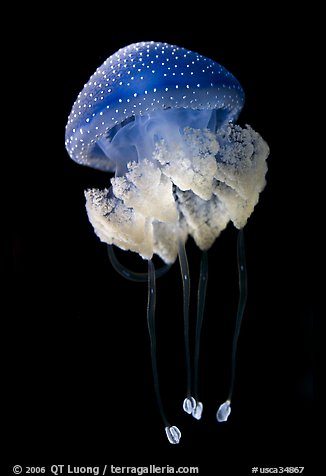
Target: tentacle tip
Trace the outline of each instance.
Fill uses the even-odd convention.
[[[196,407],[196,401],[193,396],[192,398],[191,396],[186,398],[185,398],[183,402],[183,410],[187,413],[191,415]]]
[[[165,427],[165,430],[168,441],[172,444],[179,444],[181,437],[181,433],[179,429],[175,426],[169,426]]]
[[[223,404],[221,404],[216,414],[217,421],[219,422],[223,422],[227,421],[229,416],[231,412],[231,402],[230,400],[226,400]]]
[[[196,402],[195,408],[193,408],[192,415],[195,419],[200,420],[202,415],[203,410],[203,406],[202,402]]]

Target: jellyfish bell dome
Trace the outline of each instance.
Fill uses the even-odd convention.
[[[69,117],[66,132],[66,147],[72,159],[79,163],[103,170],[115,171],[116,165],[112,156],[107,156],[105,142],[110,142],[117,132],[130,121],[141,116],[153,116],[157,113],[160,120],[164,121],[160,112],[170,109],[179,110],[177,115],[181,127],[185,124],[202,126],[214,112],[214,120],[220,125],[226,122],[236,120],[243,106],[244,100],[244,92],[237,79],[222,66],[210,59],[186,49],[164,43],[142,42],[124,47],[108,58],[96,71],[79,94]],[[203,115],[199,111],[211,111]],[[202,115],[205,119],[200,120]]]

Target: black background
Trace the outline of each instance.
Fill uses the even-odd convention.
[[[306,466],[305,474],[313,474],[315,438],[314,415],[315,371],[314,354],[317,312],[318,229],[312,211],[316,202],[314,179],[309,173],[310,147],[305,133],[308,113],[303,107],[315,93],[312,85],[307,99],[305,86],[314,61],[305,31],[311,23],[305,12],[284,14],[247,6],[243,13],[233,6],[227,12],[215,12],[207,5],[188,6],[187,12],[176,12],[173,6],[116,5],[114,9],[87,3],[69,16],[64,7],[20,12],[21,23],[12,28],[11,76],[16,85],[13,136],[10,155],[13,166],[10,203],[13,234],[13,296],[10,307],[9,329],[4,338],[8,347],[4,362],[8,403],[4,408],[10,422],[6,431],[6,451],[13,464],[86,464],[198,466],[202,474],[251,474],[251,467]],[[267,185],[245,229],[249,290],[249,297],[239,341],[236,381],[230,422],[218,425],[214,416],[219,404],[226,398],[230,371],[229,363],[237,300],[236,230],[229,225],[209,252],[210,275],[202,342],[200,390],[205,412],[200,423],[183,413],[181,406],[185,393],[185,375],[182,320],[182,286],[177,263],[157,284],[157,315],[158,355],[162,397],[169,420],[183,431],[180,446],[168,444],[156,406],[153,389],[146,318],[146,285],[126,281],[111,268],[104,246],[95,235],[85,212],[83,189],[108,186],[110,176],[72,163],[64,147],[64,128],[74,100],[94,70],[120,47],[142,40],[164,41],[194,50],[222,64],[238,78],[246,93],[246,103],[238,122],[242,125],[248,123],[265,138],[271,148]],[[192,284],[192,323],[195,317],[197,283],[200,253],[190,239],[187,245]],[[142,268],[144,264],[127,253],[118,253],[125,265]]]

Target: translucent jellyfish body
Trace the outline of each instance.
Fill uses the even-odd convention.
[[[187,394],[183,404],[183,410],[200,420],[203,405],[198,399],[196,388],[200,333],[205,301],[208,268],[206,252],[230,221],[241,231],[254,208],[265,185],[266,161],[269,151],[267,144],[249,125],[244,128],[234,124],[244,104],[244,92],[236,78],[223,67],[212,60],[186,49],[164,43],[143,42],[127,46],[108,58],[95,72],[77,98],[69,117],[66,129],[66,147],[71,158],[78,163],[113,173],[109,187],[103,190],[90,189],[85,192],[87,213],[95,232],[104,243],[135,252],[148,261],[148,311],[147,315],[152,347],[152,360],[155,389],[168,440],[172,443],[178,443],[181,436],[180,429],[169,424],[165,416],[160,396],[156,366],[155,305],[155,270],[151,260],[155,253],[168,265],[173,264],[179,256],[184,293],[184,312],[187,376]],[[203,253],[199,290],[195,358],[192,372],[189,345],[189,275],[185,246],[188,237],[192,237]],[[225,422],[231,410],[230,404],[233,386],[236,345],[246,298],[246,280],[243,235],[240,231],[238,243],[240,286],[240,298],[232,356],[233,363],[230,394],[217,413],[217,420]],[[123,269],[116,261],[111,250],[110,255],[113,263],[123,273]]]

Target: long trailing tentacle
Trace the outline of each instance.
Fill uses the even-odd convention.
[[[170,268],[172,264],[166,264],[156,271],[152,261],[148,259],[148,271],[144,273],[135,272],[122,265],[116,256],[112,245],[108,245],[107,250],[110,261],[114,269],[122,276],[130,281],[143,282],[148,282],[147,321],[150,342],[152,370],[155,395],[160,414],[165,428],[165,432],[168,440],[171,444],[178,444],[181,437],[181,431],[175,426],[171,426],[168,422],[164,412],[160,391],[157,367],[156,336],[155,318],[156,298],[156,279],[164,275]]]
[[[199,367],[200,347],[200,343],[203,319],[204,314],[206,297],[208,278],[208,258],[207,251],[203,251],[202,254],[200,268],[200,273],[198,286],[197,309],[197,318],[196,325],[195,344],[194,367],[194,397],[196,401],[196,409],[192,414],[196,419],[200,419],[201,417],[203,406],[199,400],[198,393]]]
[[[151,354],[152,369],[155,393],[159,411],[165,427],[166,436],[171,444],[178,444],[181,437],[181,432],[176,426],[172,426],[169,424],[164,412],[160,391],[157,367],[156,338],[155,316],[156,300],[156,277],[155,268],[153,263],[150,259],[148,262],[148,291],[147,314],[147,321],[150,340]]]
[[[165,426],[169,426],[164,412],[160,394],[158,377],[157,366],[156,341],[155,313],[156,303],[156,282],[155,269],[153,264],[150,259],[148,262],[148,290],[147,313],[147,322],[150,340],[151,356],[152,370],[153,374],[154,388],[158,406],[161,416]]]
[[[239,299],[236,320],[235,330],[233,338],[232,348],[231,367],[231,372],[230,387],[228,399],[231,400],[233,392],[234,386],[236,363],[236,356],[238,340],[242,321],[247,300],[248,291],[247,278],[247,272],[245,255],[245,251],[244,232],[241,228],[238,233],[237,248],[238,271],[239,277]]]
[[[238,233],[237,246],[237,256],[239,280],[239,298],[238,305],[235,328],[232,345],[231,366],[231,373],[229,393],[227,399],[219,408],[216,416],[218,421],[221,422],[226,421],[231,411],[231,401],[233,393],[235,379],[236,359],[237,347],[240,330],[248,294],[247,276],[247,272],[245,254],[245,249],[244,232],[241,228]]]
[[[189,329],[189,316],[190,294],[190,282],[189,267],[185,247],[184,243],[181,240],[179,243],[179,258],[181,274],[182,278],[183,290],[183,305],[184,327],[184,339],[185,351],[186,365],[187,387],[187,396],[189,397],[191,393],[191,369],[190,352]]]
[[[184,242],[180,240],[179,243],[179,258],[183,287],[183,305],[184,327],[184,340],[185,350],[186,370],[187,386],[186,397],[183,402],[183,409],[186,413],[194,415],[197,405],[195,398],[191,394],[192,389],[191,368],[190,348],[189,325],[189,316],[190,294],[190,278],[188,262]]]
[[[202,256],[200,268],[200,274],[198,288],[197,313],[196,331],[195,338],[195,346],[194,369],[194,396],[197,401],[198,398],[198,377],[200,349],[200,342],[203,319],[205,306],[206,296],[208,277],[208,264],[207,251],[203,251]]]

